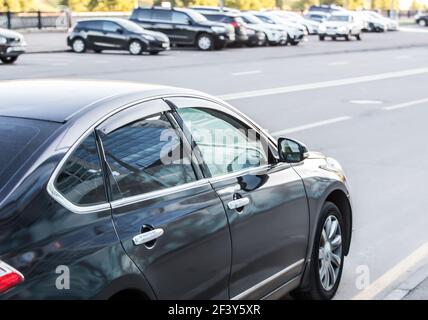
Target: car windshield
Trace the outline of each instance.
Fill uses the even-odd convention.
[[[7,183],[19,169],[51,134],[56,129],[60,126],[60,124],[49,122],[17,118],[6,117],[0,116],[0,193]]]
[[[127,30],[135,33],[139,33],[144,32],[144,28],[137,24],[131,21],[123,19],[117,21],[121,26]]]
[[[187,9],[182,11],[186,13],[191,17],[192,21],[193,20],[196,22],[202,22],[207,21],[207,18],[200,13],[194,10]]]
[[[345,22],[349,21],[350,17],[351,16],[345,15],[333,15],[328,18],[328,21],[340,21]]]
[[[245,20],[252,24],[260,24],[264,22],[255,16],[251,14],[246,14],[242,16],[246,19]]]
[[[374,18],[382,19],[384,17],[379,14],[375,12],[369,12],[368,14]]]

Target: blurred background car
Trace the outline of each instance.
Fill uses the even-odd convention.
[[[428,13],[420,13],[415,16],[415,20],[417,24],[424,27],[428,26]]]
[[[334,40],[338,38],[343,38],[348,41],[354,36],[357,40],[361,40],[361,35],[363,27],[363,23],[353,12],[347,12],[341,11],[333,13],[324,23],[320,24],[318,32],[320,41],[323,41],[326,37],[330,37]]]
[[[153,8],[138,8],[134,9],[130,19],[135,22],[148,29],[164,33],[169,37],[171,44],[176,45],[182,45],[193,46],[204,51],[215,49],[222,49],[229,43],[235,41],[235,33],[233,29],[229,29],[225,24],[210,21],[199,12],[191,9],[177,8],[151,7]]]
[[[67,43],[75,53],[83,53],[87,50],[93,50],[97,53],[100,53],[104,50],[126,50],[133,55],[138,55],[144,52],[148,52],[154,55],[162,51],[170,49],[170,43],[168,37],[162,33],[146,30],[134,22],[125,19],[114,18],[110,19],[94,19],[77,22],[70,32],[67,39]]]
[[[221,23],[233,28],[235,35],[235,40],[234,44],[240,45],[247,44],[249,37],[247,27],[245,23],[241,17],[236,13],[225,12],[207,11],[199,11],[202,15],[210,21]],[[255,31],[253,30],[250,32],[252,36],[255,36]]]
[[[25,53],[25,47],[26,45],[24,37],[20,33],[13,31],[5,29],[0,28],[0,60],[5,64],[11,64],[15,62],[21,54]]]
[[[189,6],[189,9],[192,9],[198,11],[203,11],[220,12],[239,13],[240,13],[240,10],[233,8],[225,7],[209,6],[201,6],[196,5],[192,6]]]
[[[278,26],[274,24],[266,23],[259,18],[253,14],[249,12],[242,12],[240,16],[244,21],[248,27],[264,32],[266,36],[266,42],[270,45],[286,44],[287,39],[287,33],[282,26]]]
[[[298,24],[305,27],[308,34],[317,34],[319,23],[318,21],[307,19],[295,12],[279,10],[271,10],[273,11],[268,11],[287,21]]]
[[[306,30],[303,26],[290,22],[288,22],[281,18],[276,15],[269,12],[251,12],[256,16],[266,23],[283,27],[283,30],[287,32],[287,39],[286,44],[291,44],[289,45],[295,46],[299,44],[304,38],[307,34]]]
[[[397,21],[383,16],[377,12],[373,11],[366,10],[362,11],[363,16],[368,23],[368,31],[380,32],[389,31],[394,31],[398,30],[399,24]]]
[[[310,11],[304,15],[304,18],[307,20],[314,21],[320,23],[326,20],[327,20],[330,15],[330,13],[318,11]]]
[[[346,9],[342,7],[335,5],[311,5],[308,10],[310,12],[315,11],[313,12],[317,12],[332,13],[338,11],[346,11]]]

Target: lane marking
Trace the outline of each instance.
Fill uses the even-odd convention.
[[[335,62],[332,62],[328,63],[328,66],[340,66],[349,64],[349,62],[347,61],[339,61]]]
[[[400,60],[409,59],[412,57],[409,55],[398,55],[400,56],[395,56],[395,59]]]
[[[388,79],[400,78],[428,73],[428,68],[423,68],[411,69],[392,72],[376,74],[364,76],[340,79],[304,84],[287,86],[267,89],[256,90],[240,92],[228,94],[220,95],[219,98],[227,101],[265,96],[296,92],[325,88],[343,86],[353,84],[370,82]]]
[[[428,33],[428,30],[424,29],[420,29],[416,27],[417,28],[406,28],[400,27],[400,31],[406,32],[421,33]]]
[[[384,107],[383,110],[388,111],[390,111],[405,108],[421,104],[426,103],[428,102],[428,98],[423,98],[425,99],[421,99],[407,102],[395,105]]]
[[[250,71],[236,72],[231,74],[234,76],[240,76],[249,75],[258,74],[262,72],[259,70],[252,70],[254,71]]]
[[[285,135],[310,129],[319,127],[344,121],[346,121],[352,119],[351,117],[347,116],[342,116],[344,117],[339,117],[331,119],[321,121],[296,127],[288,129],[277,131],[272,133],[272,136],[276,136]]]
[[[413,268],[421,262],[428,257],[428,241],[421,246],[380,277],[366,288],[352,298],[352,300],[368,300],[376,298],[379,294],[390,286],[395,282],[408,271]]]
[[[379,100],[350,100],[349,102],[353,104],[383,104],[383,102]]]

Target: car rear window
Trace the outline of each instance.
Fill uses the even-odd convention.
[[[0,193],[7,183],[17,171],[41,145],[61,124],[56,123],[17,118],[5,117],[0,116]]]

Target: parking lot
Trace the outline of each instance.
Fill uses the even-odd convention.
[[[318,41],[318,37],[311,37],[296,47],[235,48],[220,51],[202,52],[192,49],[174,49],[156,56],[131,56],[126,53],[76,54],[65,51],[65,33],[49,33],[49,45],[42,42],[43,34],[26,34],[27,42],[37,48],[46,48],[45,53],[34,53],[23,55],[16,65],[0,66],[0,80],[51,78],[119,80],[169,85],[196,89],[221,97],[250,116],[276,136],[285,135],[305,142],[310,149],[327,153],[340,161],[346,170],[352,191],[355,214],[353,241],[350,256],[346,259],[343,279],[336,298],[351,299],[360,291],[356,283],[361,267],[368,267],[371,281],[376,280],[428,240],[427,230],[428,226],[425,209],[428,205],[426,193],[428,146],[426,142],[428,109],[428,33],[426,28],[404,27],[402,31],[377,34],[364,34],[363,41]]]

